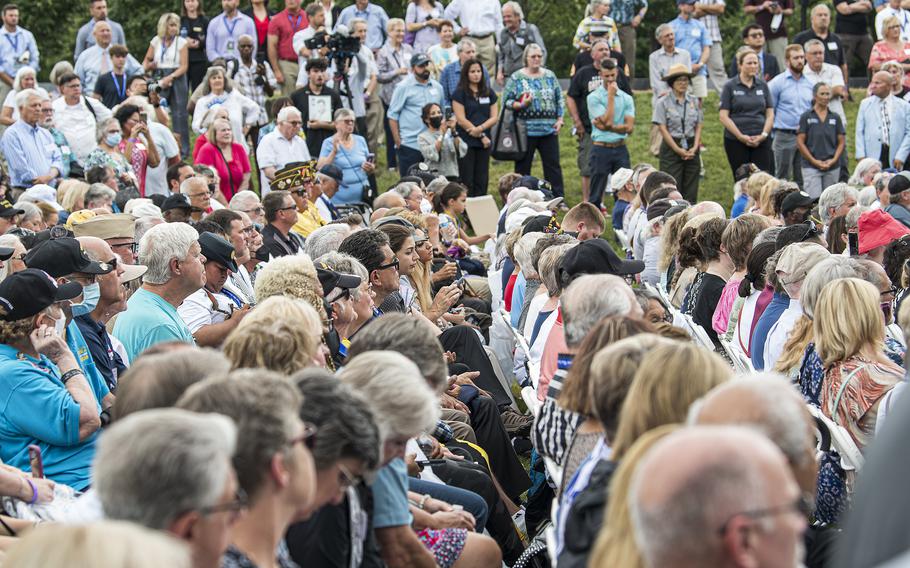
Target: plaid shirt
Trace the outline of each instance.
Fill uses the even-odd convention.
[[[256,123],[259,127],[268,123],[268,118],[265,106],[266,96],[263,86],[255,84],[257,63],[254,59],[249,67],[245,66],[241,61],[237,60],[236,65],[237,70],[232,78],[243,94],[255,102],[260,107],[260,117]],[[273,89],[278,89],[278,83],[268,62],[263,62],[266,72],[266,80]]]
[[[717,15],[705,15],[699,19],[707,29],[712,42],[716,43],[722,41]],[[720,5],[725,6],[725,0],[699,0],[700,3],[707,5]]]
[[[622,26],[631,24],[633,18],[643,9],[648,9],[648,0],[614,0],[610,8],[610,15],[618,25]]]

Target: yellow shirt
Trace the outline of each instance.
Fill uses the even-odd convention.
[[[307,201],[307,209],[302,212],[298,211],[298,219],[296,224],[292,227],[292,231],[304,237],[308,237],[313,231],[326,224],[319,213],[317,208]]]

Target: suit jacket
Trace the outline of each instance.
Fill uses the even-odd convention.
[[[276,258],[284,256],[299,254],[303,250],[305,239],[291,231],[288,235],[288,239],[284,239],[280,232],[272,225],[268,224],[262,229],[263,244],[256,254],[257,258],[265,263],[272,257]]]
[[[762,78],[767,83],[781,72],[778,61],[777,61],[776,57],[765,51],[762,58],[764,65],[762,71]],[[734,77],[738,75],[738,64],[735,56],[734,55],[729,70],[729,76]]]
[[[881,135],[881,112],[878,96],[869,96],[861,102],[856,121],[856,156],[857,160],[864,157],[879,158],[883,141]],[[882,167],[894,167],[894,161],[899,160],[905,163],[910,152],[910,137],[907,132],[910,127],[910,104],[903,100],[893,96],[889,96],[891,107],[891,125],[889,135],[889,164]]]

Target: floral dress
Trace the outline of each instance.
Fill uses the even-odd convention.
[[[108,152],[98,146],[87,155],[84,166],[85,171],[95,167],[109,167],[113,169],[115,177],[120,178],[127,176],[133,181],[137,188],[139,187],[139,180],[136,175],[133,166],[121,152]]]

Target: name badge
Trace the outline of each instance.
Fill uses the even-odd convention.
[[[518,46],[524,46],[526,42],[525,38],[523,37],[517,37],[516,36],[515,41]]]
[[[759,89],[757,90],[756,91],[756,95],[763,96],[763,89]]]
[[[839,45],[835,42],[832,41],[827,43],[827,48],[832,51],[837,50],[838,46]]]
[[[832,118],[833,119],[829,119],[828,123],[831,125],[836,125],[836,120]]]
[[[734,89],[733,91],[733,95],[736,96],[744,96],[745,94],[745,92],[743,91],[739,91]]]
[[[60,147],[61,153],[65,155],[70,153],[71,151],[68,145],[63,145],[61,146]]]
[[[230,40],[226,43],[226,49],[230,51],[233,51],[234,49],[234,41]]]
[[[700,38],[701,36],[701,30],[699,29],[693,29],[691,33],[692,36],[696,38]]]
[[[193,27],[192,30],[196,33],[200,33],[203,31],[202,27]]]
[[[808,118],[807,121],[808,124],[817,124],[819,121],[817,119],[813,118]]]
[[[490,97],[482,97],[478,99],[478,103],[481,104],[490,104]]]

